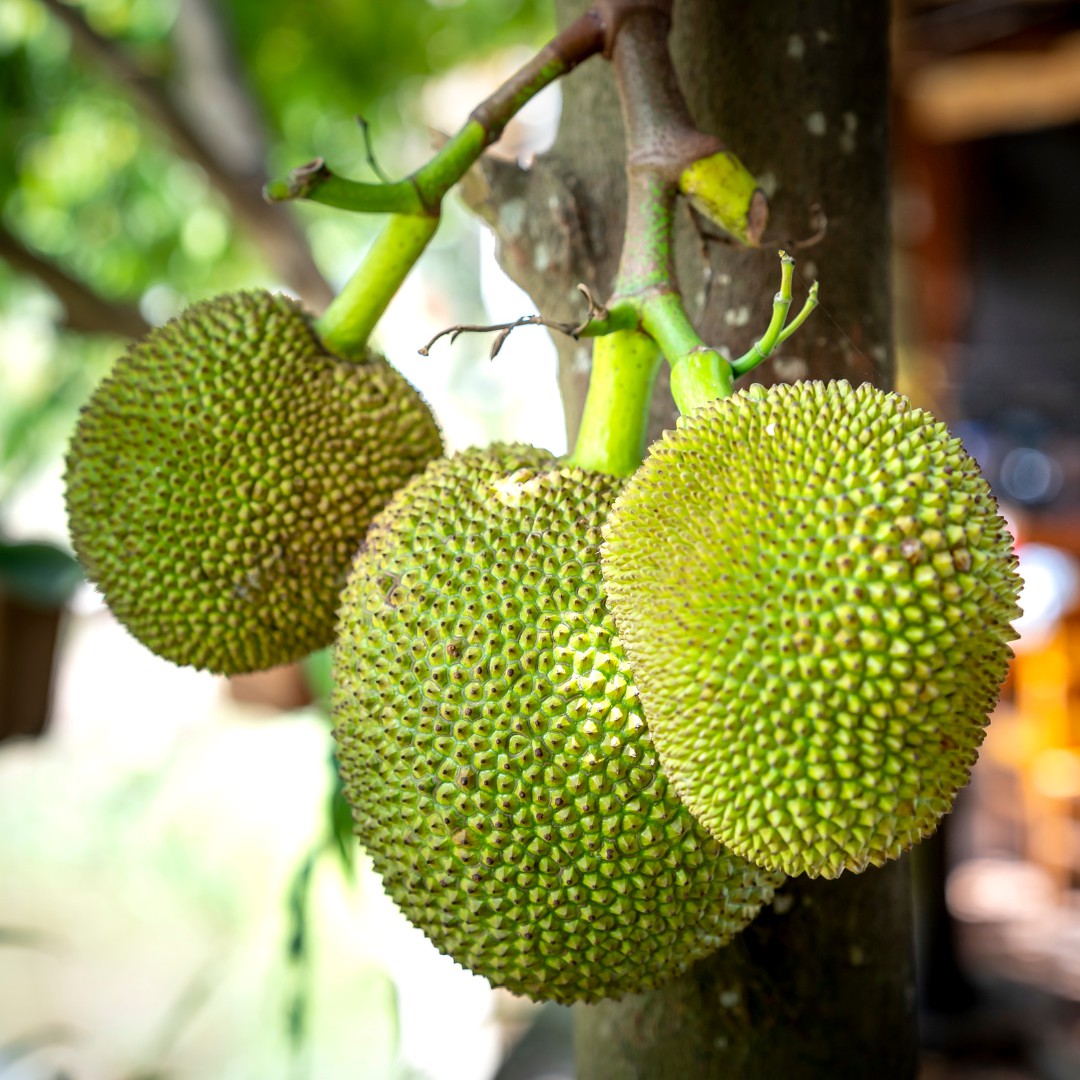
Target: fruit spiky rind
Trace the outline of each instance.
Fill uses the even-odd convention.
[[[600,526],[622,481],[561,465],[544,452],[522,447],[501,447],[436,462],[392,501],[371,528],[343,596],[335,652],[335,732],[345,790],[363,842],[390,895],[441,951],[500,986],[536,997],[568,1002],[614,996],[655,985],[717,948],[748,923],[781,879],[727,852],[692,819],[662,775],[602,590],[599,563]]]
[[[870,386],[815,382],[744,391],[696,410],[655,445],[618,500],[606,524],[602,560],[609,601],[630,658],[661,760],[691,810],[723,844],[765,866],[830,878],[896,857],[935,828],[969,775],[1006,671],[1019,582],[1009,534],[976,464],[933,416]]]
[[[297,659],[332,641],[337,596],[366,527],[392,494],[442,450],[439,431],[426,405],[406,381],[374,353],[357,363],[327,353],[300,307],[290,299],[260,291],[224,295],[195,305],[127,350],[84,408],[67,455],[66,498],[74,550],[118,618],[143,644],[172,661],[228,674],[263,669]]]

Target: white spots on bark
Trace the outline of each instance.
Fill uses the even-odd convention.
[[[534,251],[534,256],[533,260],[535,269],[541,273],[545,272],[551,264],[551,257],[549,248],[545,243],[541,242],[536,244]]]
[[[803,264],[801,268],[803,278],[807,281],[811,281],[816,280],[818,271],[816,262],[811,259],[807,259]]]
[[[757,177],[757,183],[768,199],[772,199],[775,195],[779,187],[779,182],[777,176],[771,172],[765,172]]]
[[[498,213],[499,234],[504,237],[515,237],[520,235],[524,226],[526,218],[526,207],[524,199],[516,198],[508,200],[500,206]]]
[[[807,130],[811,135],[821,137],[827,132],[827,121],[823,112],[818,110],[811,113],[807,116],[805,121]]]
[[[773,360],[773,369],[777,376],[785,382],[794,382],[807,376],[808,366],[804,359],[797,357],[778,357]]]
[[[793,34],[788,37],[787,44],[787,56],[793,60],[801,60],[805,53],[805,43],[802,37],[797,34]]]
[[[731,989],[720,992],[719,1003],[721,1007],[730,1009],[735,1007],[741,1003],[742,997],[740,991],[736,989]]]
[[[587,375],[591,370],[591,345],[587,344],[580,344],[574,349],[572,363],[574,374]]]
[[[781,893],[775,896],[773,903],[773,909],[776,914],[783,915],[791,911],[794,905],[794,897],[788,893]]]
[[[745,304],[737,308],[726,310],[724,314],[724,321],[728,326],[739,327],[745,326],[749,324],[751,315],[749,307]]]
[[[842,130],[839,136],[839,147],[842,153],[851,155],[855,151],[857,143],[858,116],[853,112],[847,111],[842,114]]]

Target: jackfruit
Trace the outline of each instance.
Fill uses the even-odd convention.
[[[299,658],[333,640],[338,594],[369,521],[397,490],[442,450],[438,428],[425,403],[401,376],[374,353],[358,363],[336,357],[323,347],[298,303],[266,292],[242,292],[196,304],[128,349],[82,411],[67,457],[66,499],[74,551],[120,621],[151,650],[175,662],[229,674],[267,668]]]
[[[372,525],[343,594],[338,639],[334,649],[335,731],[344,786],[360,837],[393,900],[440,950],[497,985],[542,999],[591,1001],[653,986],[718,948],[748,923],[782,879],[729,853],[695,822],[675,795],[658,764],[627,662],[604,599],[598,552],[601,525],[622,481],[562,465],[543,450],[505,445],[437,461],[400,493]]]
[[[1007,668],[1019,582],[1009,534],[979,468],[943,425],[896,394],[838,383],[809,382],[764,390],[758,386],[700,407],[654,445],[641,469],[629,480],[604,528],[603,574],[615,623],[624,642],[664,769],[692,812],[722,844],[763,866],[828,878],[893,859],[934,828],[968,777]]]

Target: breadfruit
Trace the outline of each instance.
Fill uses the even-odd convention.
[[[782,879],[729,853],[690,817],[660,770],[626,661],[604,598],[599,563],[600,526],[622,481],[558,464],[548,453],[524,447],[501,447],[437,461],[400,493],[372,525],[344,592],[334,658],[335,730],[344,785],[360,837],[392,898],[444,953],[496,984],[533,997],[567,1002],[621,995],[659,983],[723,944],[748,923]]]
[[[665,771],[694,814],[724,845],[764,866],[826,878],[884,863],[932,831],[968,778],[1007,667],[1019,583],[1009,535],[979,468],[940,422],[895,394],[838,381],[746,390],[696,409],[652,447],[644,464],[625,486],[605,526],[602,565],[608,597]]]
[[[333,640],[337,596],[369,522],[395,492],[442,450],[438,428],[422,398],[382,359],[372,353],[359,363],[339,358],[325,350],[297,303],[265,292],[243,292],[197,304],[129,349],[85,405],[67,454],[66,499],[74,550],[120,621],[149,648],[172,661],[228,674],[267,668],[299,658]]]

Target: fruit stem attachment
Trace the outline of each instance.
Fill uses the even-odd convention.
[[[592,369],[582,420],[574,450],[568,459],[568,464],[618,477],[630,476],[641,464],[646,444],[647,428],[654,383],[663,357],[653,339],[646,334],[632,330],[620,330],[598,338],[593,345]]]
[[[756,244],[766,223],[767,205],[752,176],[716,137],[696,130],[676,79],[667,44],[670,22],[670,6],[661,4],[627,12],[614,43],[613,56],[627,137],[627,222],[613,296],[607,306],[608,318],[585,327],[581,336],[596,336],[630,323],[657,345],[672,368],[672,390],[680,407],[696,400],[728,395],[733,389],[734,375],[726,358],[703,341],[687,314],[677,284],[674,261],[674,210],[678,193],[692,199],[696,208],[744,243]],[[598,390],[595,401],[591,382],[585,409],[606,407],[608,426],[621,431],[640,407],[637,400],[621,403],[616,396]],[[587,453],[593,439],[584,432],[574,456]],[[594,355],[594,364],[608,357],[599,340]],[[602,368],[593,377],[607,378]]]
[[[396,215],[391,216],[366,253],[360,265],[314,326],[325,346],[332,352],[343,357],[361,359],[365,354],[370,333],[436,231],[439,223],[438,215]]]
[[[677,365],[672,367],[670,379],[671,394],[681,415],[685,415],[709,401],[729,396],[733,392],[734,376],[729,361],[714,349],[704,347],[690,353]]]
[[[818,283],[814,282],[804,305],[794,320],[785,326],[785,322],[791,306],[794,259],[781,250],[781,286],[774,298],[771,320],[764,334],[745,354],[734,361],[718,358],[715,350],[705,347],[687,353],[678,361],[672,364],[671,390],[680,412],[684,415],[713,399],[729,396],[732,392],[734,379],[751,371],[771,354],[774,348],[798,329],[818,304]]]
[[[647,168],[638,168],[628,165],[628,206],[623,248],[613,297],[608,304],[608,324],[630,322],[626,312],[633,312],[633,325],[653,339],[672,367],[671,386],[677,400],[724,396],[732,392],[734,376],[727,358],[704,342],[687,315],[676,281],[673,254],[673,216],[677,185]],[[586,327],[582,335],[589,336],[605,332],[604,324]]]
[[[667,46],[671,5],[659,0],[624,11],[612,51],[627,138],[627,220],[615,287],[604,317],[582,326],[578,336],[625,335],[628,325],[652,339],[671,365],[671,391],[681,412],[687,413],[705,402],[732,394],[735,378],[759,365],[805,319],[816,304],[816,285],[802,311],[788,330],[783,329],[791,307],[794,260],[781,251],[781,284],[767,330],[746,354],[733,363],[702,340],[686,312],[677,283],[674,262],[674,208],[678,193],[691,200],[695,208],[745,244],[758,244],[767,219],[767,203],[752,176],[717,138],[695,129],[675,76]],[[608,425],[621,428],[640,403],[628,400],[625,414],[617,395],[598,390],[594,410],[606,409]],[[594,356],[611,364],[608,352],[597,345]],[[593,440],[590,436],[575,453],[586,454]],[[586,410],[594,398],[591,383]],[[601,369],[597,377],[610,380]]]
[[[404,179],[393,183],[363,183],[335,175],[320,158],[293,171],[287,178],[268,183],[263,192],[269,201],[304,199],[356,212],[389,212],[414,215],[437,215],[443,198],[491,144],[498,140],[510,119],[539,92],[587,58],[604,50],[608,35],[603,14],[594,7],[566,27],[474,110],[463,127],[443,145],[433,158]],[[632,6],[631,0],[608,0],[604,9]]]

